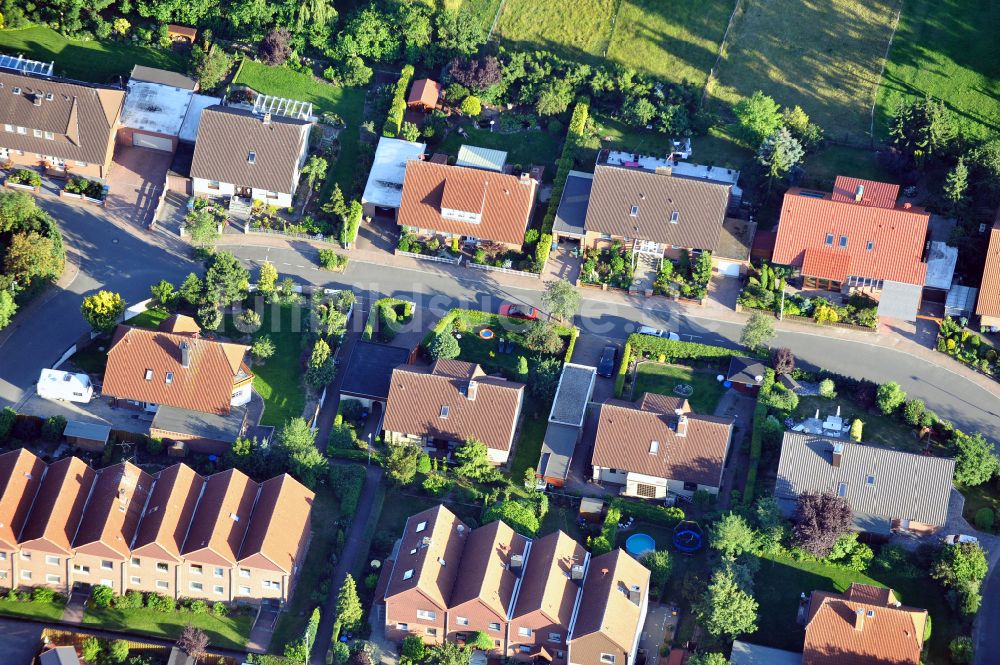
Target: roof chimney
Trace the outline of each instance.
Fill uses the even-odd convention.
[[[575,564],[571,566],[570,577],[572,580],[582,582],[584,578],[584,565]]]
[[[912,203],[908,202],[904,202],[902,206],[904,210],[908,210],[912,209]]]
[[[509,570],[519,577],[523,571],[524,558],[522,554],[516,554],[511,557],[510,562]]]
[[[679,408],[675,410],[676,421],[675,432],[678,437],[686,437],[688,423],[687,421],[687,417],[682,409]]]
[[[190,355],[190,346],[187,341],[181,341],[179,347],[181,355],[181,367],[186,369],[190,367],[191,358]]]
[[[470,380],[470,381],[467,387],[466,396],[469,401],[475,401],[477,395],[478,387],[478,383],[474,380]]]
[[[36,91],[33,96],[33,102],[34,106],[39,107],[42,105],[42,94]]]
[[[270,111],[263,113],[263,117],[262,121],[264,125],[270,125],[271,123],[272,116]]]
[[[854,197],[855,202],[861,202],[863,198],[864,190],[864,186],[860,184],[857,185]]]
[[[844,447],[842,443],[834,443],[833,446],[831,456],[831,462],[832,466],[836,468],[840,468],[842,459],[842,455]]]
[[[855,631],[862,631],[864,626],[865,610],[862,608],[858,608],[855,613],[854,626]]]
[[[629,589],[628,596],[631,601],[637,606],[641,606],[641,601],[642,595],[641,588],[637,585],[632,585]]]

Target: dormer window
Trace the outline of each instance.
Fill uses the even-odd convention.
[[[639,210],[639,206],[635,205],[634,204],[631,208],[630,212],[630,216],[635,217],[637,217]]]
[[[250,151],[248,155],[248,163],[253,164],[255,163],[257,154],[255,151]]]
[[[42,138],[43,134],[42,130],[37,129],[33,129],[33,137],[36,138]]]
[[[679,223],[679,212],[677,211],[672,211],[670,218],[670,223],[675,224]]]
[[[147,368],[145,371],[145,380],[150,381],[152,380],[154,374],[153,369]]]

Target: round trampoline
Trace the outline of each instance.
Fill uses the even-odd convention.
[[[682,554],[692,554],[700,550],[703,544],[703,537],[701,528],[696,522],[690,521],[682,521],[674,528],[673,544]]]
[[[640,558],[646,554],[655,551],[655,541],[650,535],[643,533],[636,533],[629,537],[626,542],[626,551],[635,557]]]
[[[484,328],[479,331],[479,336],[483,339],[492,339],[495,334],[493,330],[489,328]]]

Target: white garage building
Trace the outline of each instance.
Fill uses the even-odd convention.
[[[121,117],[121,127],[118,132],[117,140],[119,144],[169,152],[176,150],[178,140],[194,141],[201,112],[205,107],[220,103],[220,98],[196,94],[197,81],[181,74],[137,65],[133,70],[127,85],[127,94]]]

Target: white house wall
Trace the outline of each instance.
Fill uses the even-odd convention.
[[[231,400],[231,406],[241,406],[251,402],[251,384],[249,383],[233,392]]]
[[[218,188],[209,187],[211,181],[200,178],[192,178],[192,185],[195,195],[229,198],[235,194],[236,186],[231,183],[219,182]],[[262,189],[252,188],[251,193],[252,199],[261,201],[268,205],[274,205],[280,208],[286,208],[292,206],[292,193],[277,193]]]

